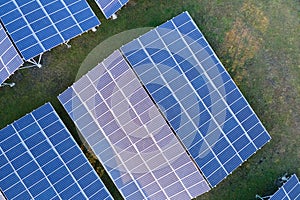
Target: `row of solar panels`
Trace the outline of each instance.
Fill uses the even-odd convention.
[[[76,1],[64,0],[53,1],[37,0],[33,1],[29,0],[18,1],[18,0],[0,1],[0,19],[4,26],[4,28],[0,23],[0,85],[14,73],[24,63],[23,59],[27,61],[61,44],[66,42],[75,37],[95,27],[100,25],[100,22],[86,1],[87,0],[74,0]],[[107,18],[109,18],[129,1],[127,0],[95,0]]]
[[[269,135],[221,63],[188,13],[185,12],[122,47],[121,51],[117,50],[101,63],[81,78],[58,97],[61,103],[94,153],[100,161],[122,195],[126,199],[190,199],[205,193],[222,181],[247,159],[271,139]],[[86,160],[72,161],[80,151],[70,149],[79,149],[71,138],[66,146],[60,145],[69,135],[51,106],[48,104],[0,131],[0,149],[3,156],[2,163],[10,174],[0,174],[0,187],[9,198],[22,193],[33,196],[40,195],[49,190],[52,196],[67,195],[72,198],[76,195],[91,195],[95,192],[85,192],[87,185],[80,184],[78,173],[90,171]],[[64,176],[70,176],[70,186],[66,183],[64,189],[58,183],[61,179],[57,178],[61,173],[56,174],[56,170],[61,164]],[[33,185],[37,176],[27,179],[35,168],[45,180],[36,190]],[[97,178],[97,187],[107,191]],[[14,188],[8,176],[13,176],[16,183]],[[43,158],[38,155],[47,155],[46,151],[52,148],[50,155]],[[78,188],[71,193],[71,185]],[[57,160],[52,165],[50,159]],[[20,161],[25,161],[26,165]]]

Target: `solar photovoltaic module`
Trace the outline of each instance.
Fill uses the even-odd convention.
[[[60,119],[49,102],[43,106],[26,115],[0,131],[0,189],[8,199],[70,199],[113,199],[93,168]]]
[[[29,60],[81,34],[101,24],[100,22],[91,9],[85,0],[33,0],[8,0],[6,1],[0,1],[0,18],[12,39],[25,60]]]
[[[279,188],[279,190],[270,197],[269,200],[299,200],[300,198],[300,183],[298,177],[297,178],[296,174],[293,174],[283,186]]]
[[[1,23],[0,24],[0,85],[14,73],[17,69],[23,65],[23,61],[21,57],[12,43]]]
[[[119,10],[127,3],[128,3],[129,0],[95,0],[101,10],[107,19],[108,19]]]

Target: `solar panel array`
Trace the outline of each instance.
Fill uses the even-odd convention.
[[[210,188],[181,144],[173,133],[129,66],[119,51],[116,51],[87,74],[77,81],[73,86],[69,88],[58,97],[60,101],[73,120],[84,137],[105,168],[125,199],[189,199],[197,196],[209,190]]]
[[[160,106],[161,110],[174,130],[209,182],[211,186],[215,186],[265,144],[270,140],[270,136],[237,87],[188,13],[185,12],[122,47],[123,53],[137,74],[156,103]]]
[[[23,62],[22,58],[19,55],[17,51],[10,40],[5,30],[1,24],[0,22],[0,86],[7,79],[21,66],[22,66]]]
[[[107,19],[108,19],[119,10],[130,0],[95,0],[97,4]]]
[[[269,200],[300,200],[300,184],[299,180],[296,175],[297,174],[293,174],[289,179],[275,194],[271,196]]]
[[[98,199],[112,199],[112,198],[94,170],[54,110],[52,106],[48,103],[13,123],[0,131],[0,189],[8,199]]]
[[[100,22],[91,9],[85,0],[33,0],[8,0],[0,2],[0,18],[24,59],[29,60],[44,52],[69,40],[85,32],[94,27],[100,25]]]

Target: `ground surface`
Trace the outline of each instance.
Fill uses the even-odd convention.
[[[266,1],[252,0],[248,1],[236,0],[141,0],[130,0],[129,4],[119,12],[119,18],[115,21],[106,21],[92,0],[88,0],[94,10],[103,22],[96,33],[89,32],[71,41],[72,48],[68,49],[64,46],[60,46],[43,55],[43,69],[20,70],[8,80],[18,83],[14,88],[0,88],[0,129],[27,113],[49,101],[52,103],[76,139],[80,144],[75,127],[55,97],[74,82],[79,68],[86,56],[95,46],[109,37],[129,29],[144,27],[154,27],[182,12],[188,10],[225,66],[232,76],[266,127],[272,137],[272,141],[240,167],[230,176],[210,192],[198,198],[210,200],[217,199],[254,199],[255,194],[267,195],[273,193],[276,189],[274,182],[276,178],[286,172],[295,173],[300,177],[300,39],[300,27],[299,23],[300,3],[296,0],[282,0]],[[93,164],[116,198],[118,193],[101,168],[98,162],[91,158]]]

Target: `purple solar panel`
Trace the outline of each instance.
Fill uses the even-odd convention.
[[[164,119],[119,51],[116,51],[100,64],[79,80],[71,87],[59,96],[59,99],[91,147],[94,152],[102,163],[125,199],[190,199],[207,192],[210,188],[181,144]]]
[[[0,85],[14,73],[19,67],[23,65],[23,61],[16,49],[13,45],[2,25],[0,24]]]
[[[0,191],[0,200],[6,200],[1,190]]]

